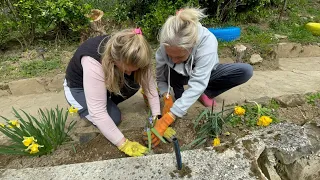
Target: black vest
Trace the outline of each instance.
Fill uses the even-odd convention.
[[[109,39],[109,37],[105,38],[107,36],[96,36],[98,37],[91,38],[87,40],[82,44],[80,45],[71,59],[67,67],[66,72],[66,78],[68,87],[73,88],[83,88],[83,69],[81,63],[81,58],[84,56],[89,56],[101,63],[101,55],[104,51],[104,47],[106,43]]]

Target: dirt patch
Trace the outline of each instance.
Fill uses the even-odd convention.
[[[4,155],[0,155],[0,168],[13,168],[17,169],[22,168],[28,168],[49,166],[53,166],[65,164],[71,164],[76,163],[97,161],[111,159],[128,157],[120,151],[112,144],[100,133],[96,138],[87,143],[82,145],[76,144],[66,144],[59,147],[59,149],[52,154],[39,157],[12,156]],[[195,133],[192,129],[192,124],[188,124],[182,120],[173,125],[177,132],[177,137],[181,146],[191,143],[195,138]],[[143,144],[142,136],[143,128],[134,129],[122,131],[125,137],[126,137],[132,141],[136,141]],[[172,153],[174,152],[172,143],[162,143],[153,150],[153,154]]]
[[[320,116],[320,108],[306,103],[300,106],[287,108],[281,108],[278,110],[279,114],[279,118],[288,122],[291,122],[300,125],[302,125],[309,121],[310,121]]]

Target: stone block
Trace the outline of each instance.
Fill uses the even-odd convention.
[[[33,78],[29,79],[24,79],[10,82],[9,85],[10,90],[12,94],[12,95],[16,96],[32,94],[42,93],[46,92],[46,89],[45,89],[43,84],[39,83],[36,78]]]

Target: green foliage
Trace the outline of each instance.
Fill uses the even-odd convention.
[[[239,15],[243,14],[247,14],[247,16],[241,18],[244,19],[251,19],[252,22],[255,19],[260,18],[264,13],[265,15],[264,8],[271,4],[270,0],[230,0],[226,2],[225,0],[218,0],[216,1],[202,1],[200,2],[200,6],[204,8],[207,8],[207,14],[217,22],[226,22],[231,20],[235,20],[239,19]]]
[[[306,96],[306,100],[308,104],[312,104],[310,105],[316,106],[316,105],[320,107],[320,92],[316,93],[313,93]]]
[[[268,116],[272,119],[272,123],[276,123],[280,121],[278,118],[278,115],[276,110],[280,107],[279,106],[275,101],[270,101],[270,103],[266,105],[262,105],[258,104],[255,102],[243,105],[244,106],[240,106],[245,109],[245,114],[241,116],[234,114],[232,116],[229,121],[229,123],[233,126],[237,126],[237,125],[242,123],[250,127],[257,126],[257,122],[261,116]]]
[[[116,0],[114,4],[114,7],[110,10],[111,12],[110,14],[116,22],[120,23],[124,21],[130,20],[135,21],[139,21],[143,15],[144,16],[147,13],[149,13],[151,9],[150,7],[157,3],[157,0],[130,0],[132,1],[124,0]]]
[[[75,125],[74,121],[67,125],[68,112],[57,107],[54,109],[46,110],[39,109],[39,117],[38,119],[22,110],[25,117],[22,117],[13,107],[14,114],[20,124],[20,126],[12,124],[10,120],[6,118],[1,116],[7,123],[7,125],[0,126],[0,131],[12,140],[12,144],[8,146],[0,146],[0,154],[6,154],[29,155],[42,155],[50,153],[57,149],[57,147],[67,141],[69,137],[68,134]],[[33,137],[37,140],[34,143],[44,147],[39,147],[39,152],[32,154],[27,150],[28,147],[23,144],[24,137]]]
[[[144,35],[149,39],[152,40],[156,40],[157,38],[158,33],[161,27],[165,22],[167,18],[171,15],[174,15],[176,11],[186,6],[189,6],[196,7],[198,3],[194,0],[183,0],[171,1],[159,0],[154,4],[149,5],[150,12],[146,13],[137,24],[143,28]]]
[[[222,127],[224,123],[228,122],[231,117],[232,113],[233,112],[229,113],[231,109],[228,109],[224,110],[224,106],[220,112],[214,112],[212,108],[211,110],[207,109],[203,110],[200,114],[197,119],[195,119],[193,123],[194,125],[194,129],[195,129],[197,133],[197,137],[194,141],[180,149],[184,150],[198,147],[206,142],[207,142],[208,139],[212,139],[219,136],[222,132]]]
[[[67,34],[71,31],[72,32],[78,32],[83,29],[86,28],[89,23],[89,19],[84,16],[88,14],[91,7],[90,5],[76,0],[59,0],[55,1],[51,0],[14,0],[12,1],[6,1],[2,4],[2,8],[0,14],[1,19],[0,26],[11,32],[10,37],[5,37],[8,39],[16,39],[20,41],[20,43],[26,47],[30,45],[33,41],[37,35],[42,36],[51,31],[54,31],[55,35],[57,33],[61,35],[63,34]],[[2,43],[6,42],[6,39],[5,39],[1,38]],[[0,28],[0,34],[3,30]]]

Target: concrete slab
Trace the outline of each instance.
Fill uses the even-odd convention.
[[[319,71],[320,65],[320,57],[305,57],[303,58],[280,58],[279,61],[279,65],[281,70],[290,71],[296,70],[303,71]]]
[[[250,160],[244,158],[233,150],[227,150],[223,153],[218,153],[212,150],[194,150],[182,152],[182,157],[183,163],[187,165],[190,170],[185,173],[184,177],[180,178],[178,174],[173,171],[176,170],[176,162],[174,153],[153,155],[136,158],[126,158],[76,164],[65,165],[53,167],[18,169],[20,170],[11,169],[5,170],[3,174],[0,177],[3,180],[11,180],[15,179],[32,180],[36,179],[65,180],[75,179],[80,180],[89,180],[102,179],[106,180],[113,179],[121,180],[160,179],[165,180],[174,179],[206,179],[210,180],[221,179],[227,180],[244,179],[248,180],[257,179],[251,174],[249,174],[251,166]]]

